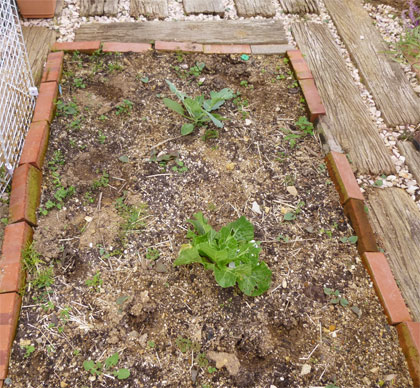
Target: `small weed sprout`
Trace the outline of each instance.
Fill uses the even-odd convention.
[[[117,352],[111,356],[106,359],[104,363],[99,362],[95,362],[92,360],[84,360],[83,365],[84,369],[90,373],[95,376],[100,376],[106,371],[113,369],[111,372],[113,376],[117,377],[117,379],[121,380],[126,379],[130,376],[130,372],[127,368],[115,369],[115,368],[119,361],[119,353]]]
[[[101,278],[101,274],[99,270],[97,273],[90,278],[85,281],[85,285],[86,285],[91,288],[92,292],[93,291],[99,292],[103,284],[103,280]]]
[[[32,345],[22,345],[21,348],[25,350],[24,358],[29,358],[34,351],[35,351],[35,347]]]
[[[124,99],[123,102],[122,102],[116,106],[117,111],[115,112],[117,116],[118,115],[130,115],[134,105],[130,100],[126,99]]]
[[[340,290],[334,290],[330,288],[324,287],[324,294],[331,297],[330,299],[330,303],[333,304],[339,304],[344,307],[346,307],[349,303],[347,299],[342,296],[341,295],[339,291]]]
[[[86,87],[86,86],[83,81],[83,79],[79,78],[74,78],[73,81],[74,86],[77,88],[85,89]]]

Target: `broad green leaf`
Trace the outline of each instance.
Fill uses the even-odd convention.
[[[204,218],[203,214],[200,212],[195,214],[192,216],[196,219],[189,219],[188,222],[191,223],[199,234],[204,234],[212,230],[212,227],[208,224],[208,220]]]
[[[194,124],[188,123],[184,124],[183,124],[181,128],[181,135],[185,136],[193,132],[194,130]]]
[[[252,224],[243,216],[233,222],[228,224],[225,228],[230,229],[230,233],[236,240],[241,241],[248,241],[246,242],[253,240],[254,236],[254,228]]]
[[[334,298],[333,300],[332,298],[330,302],[333,304],[338,304],[340,300],[339,298]]]
[[[200,120],[200,119],[205,113],[200,104],[196,101],[188,97],[183,101],[185,107],[189,113],[190,115],[196,122]]]
[[[129,161],[129,160],[128,156],[124,155],[123,155],[119,157],[119,160],[123,163],[128,163]]]
[[[258,296],[262,294],[268,290],[271,284],[272,272],[268,267],[265,262],[260,262],[259,264],[253,267],[250,275],[242,278],[242,279],[238,278],[238,285],[241,290],[245,294],[249,296]]]
[[[214,263],[219,264],[220,261],[223,261],[227,259],[227,252],[223,250],[221,251],[211,246],[207,241],[206,243],[202,243],[196,247],[200,255],[203,256],[207,257],[213,261]]]
[[[334,290],[330,288],[324,287],[324,293],[327,295],[332,295],[334,291]]]
[[[127,379],[130,375],[130,371],[128,369],[122,368],[117,371],[115,375],[120,380]]]
[[[191,264],[197,262],[202,264],[203,260],[200,256],[197,249],[194,247],[192,247],[188,244],[186,244],[182,246],[177,259],[175,260],[173,264],[174,266]]]
[[[289,212],[285,214],[283,218],[286,221],[291,221],[296,219],[296,217],[295,213],[291,212]]]
[[[348,238],[344,236],[345,237],[341,237],[340,240],[340,242],[344,243],[348,242]]]
[[[351,236],[348,238],[348,242],[352,243],[350,244],[355,244],[358,240],[358,236]]]
[[[105,368],[108,369],[113,366],[117,365],[117,364],[119,360],[119,356],[118,352],[117,352],[112,355],[113,356],[108,357],[105,361]]]
[[[168,80],[166,80],[167,83],[171,91],[182,101],[184,101],[186,94],[180,91],[179,92],[173,83],[172,83]]]
[[[83,366],[86,371],[89,371],[95,368],[95,362],[91,360],[86,360],[83,362]]]
[[[203,111],[211,120],[218,128],[223,128],[223,123],[219,120],[212,114],[206,111]]]
[[[340,298],[340,305],[344,307],[345,307],[349,304],[348,300],[344,298]]]
[[[214,271],[214,275],[217,282],[222,288],[225,288],[234,286],[236,282],[236,276],[233,270],[228,268],[229,267],[225,267],[221,269],[215,267]]]
[[[181,104],[180,104],[177,102],[167,98],[164,98],[163,101],[166,106],[177,113],[183,115],[185,115],[185,111]]]

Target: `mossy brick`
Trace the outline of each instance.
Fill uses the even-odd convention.
[[[368,216],[364,202],[360,200],[354,199],[349,199],[344,206],[344,212],[350,220],[350,222],[355,232],[358,237],[357,247],[360,254],[367,252],[377,252],[378,250],[375,237],[371,226],[369,222]]]
[[[297,79],[299,80],[308,79],[313,79],[313,76],[310,69],[303,56],[300,50],[290,50],[286,52],[291,63],[292,67]]]
[[[82,41],[78,42],[55,42],[52,48],[52,51],[78,51],[84,53],[91,54],[100,49],[101,45],[101,41]]]
[[[401,347],[406,358],[410,375],[413,381],[414,388],[420,388],[420,322],[403,322],[396,326]]]
[[[58,86],[57,82],[44,82],[40,84],[39,94],[36,103],[34,114],[31,122],[43,121],[47,121],[51,124],[52,120],[54,117],[56,105],[56,101],[58,94]]]
[[[114,42],[104,42],[103,44],[102,51],[106,53],[113,52],[117,52],[124,53],[128,52],[141,53],[146,52],[152,49],[152,45],[148,43],[134,43]]]
[[[320,115],[325,115],[326,112],[320,96],[315,83],[313,79],[300,79],[298,81],[304,95],[309,112],[310,117],[310,121],[314,123]]]
[[[203,52],[204,49],[202,44],[198,43],[186,42],[176,42],[160,41],[156,41],[155,44],[155,49],[158,51],[171,51],[194,52]]]
[[[13,176],[9,208],[9,222],[14,223],[22,221],[25,221],[34,226],[37,224],[36,216],[36,212],[40,202],[42,175],[41,171],[29,164],[23,164],[16,169]]]
[[[26,248],[31,244],[33,236],[33,231],[30,225],[25,222],[19,222],[17,223],[7,225],[5,229],[0,260],[0,293],[13,292],[21,292],[24,285],[25,272],[23,262],[23,255]]]
[[[204,53],[209,54],[251,54],[251,49],[250,45],[241,45],[225,44],[227,45],[219,44],[204,44],[203,49]]]
[[[4,380],[7,376],[8,367],[12,344],[15,336],[21,305],[21,296],[14,292],[10,293],[0,294],[0,371],[0,379]]]
[[[39,121],[31,124],[25,139],[25,141],[23,149],[19,163],[19,165],[28,164],[32,165],[40,170],[42,170],[47,149],[50,129],[47,121]]]
[[[330,177],[334,183],[338,192],[341,204],[345,204],[350,199],[357,199],[363,201],[364,198],[354,175],[350,164],[345,154],[343,154],[336,152],[329,152],[325,158]]]
[[[384,254],[380,252],[366,252],[362,254],[362,259],[369,273],[379,299],[383,307],[389,323],[391,325],[395,325],[402,322],[412,320],[408,309],[396,282],[388,262]]]
[[[64,52],[60,51],[61,52],[53,52],[49,54],[47,60],[42,77],[41,82],[60,82],[63,70]]]

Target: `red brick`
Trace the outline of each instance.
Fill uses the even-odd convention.
[[[389,323],[391,326],[406,321],[412,321],[410,314],[395,280],[388,262],[384,254],[380,252],[366,252],[361,256],[369,273],[375,288],[377,294],[383,307]]]
[[[402,348],[406,358],[410,374],[413,380],[414,388],[420,388],[420,322],[404,322],[396,326],[398,334],[401,347]]]
[[[4,388],[3,387],[4,380],[0,380],[0,388]]]
[[[204,53],[211,54],[251,54],[251,49],[250,45],[233,45],[213,44],[208,44],[203,46]]]
[[[159,51],[172,51],[195,52],[203,52],[203,45],[198,43],[186,42],[176,42],[160,41],[156,41],[155,44],[155,49]]]
[[[62,74],[63,68],[64,52],[60,51],[61,52],[54,52],[49,54],[47,60],[42,77],[41,82],[60,82]]]
[[[420,131],[416,131],[413,137],[413,143],[415,147],[419,152],[420,150]]]
[[[299,83],[303,92],[310,114],[310,121],[315,122],[320,115],[325,115],[325,108],[322,102],[314,81],[313,79],[300,79]]]
[[[58,93],[58,84],[55,82],[43,82],[40,87],[39,96],[38,96],[32,121],[32,122],[43,121],[47,121],[51,123],[55,113],[56,101]]]
[[[32,225],[36,225],[36,211],[40,201],[42,174],[37,168],[29,164],[25,164],[20,166],[15,170],[12,181],[12,188],[10,198],[9,211],[10,215],[9,219],[12,224],[20,221],[25,221]]]
[[[33,231],[31,227],[25,222],[6,225],[2,248],[2,253],[0,257],[0,293],[11,292],[20,292],[24,284],[24,279],[25,273],[22,260],[23,260],[23,252],[32,241]]]
[[[19,316],[21,304],[21,298],[18,294],[13,292],[13,293],[0,294],[0,370],[0,379],[4,380],[6,378],[7,374],[9,359],[12,345],[15,334]]]
[[[298,80],[309,79],[313,79],[313,76],[300,50],[291,50],[286,52],[291,62],[292,67]]]
[[[367,213],[365,209],[365,205],[363,201],[355,199],[349,199],[344,206],[344,210],[345,214],[349,217],[351,224],[355,232],[358,237],[358,250],[360,254],[367,252],[376,252],[378,251],[374,234],[371,226],[369,222]]]
[[[365,200],[354,175],[350,164],[345,155],[337,152],[330,152],[326,157],[326,161],[330,177],[333,181],[339,194],[341,205],[345,204],[350,199],[358,199],[362,201]]]
[[[40,121],[38,122],[32,123],[26,136],[24,145],[20,160],[19,165],[26,164],[30,164],[41,170],[44,162],[45,156],[47,150],[49,135],[49,125],[47,121]]]
[[[57,42],[53,45],[52,50],[53,51],[79,51],[79,52],[91,54],[96,51],[100,49],[101,43],[100,41],[82,41],[78,42]]]
[[[104,42],[102,48],[103,52],[121,52],[119,53],[132,52],[139,53],[146,52],[152,49],[152,45],[147,43],[129,43],[109,42]]]

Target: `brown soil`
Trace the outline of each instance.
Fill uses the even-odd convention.
[[[339,240],[353,234],[343,215],[335,190],[328,177],[316,136],[300,136],[293,147],[285,137],[284,127],[302,135],[295,123],[306,111],[287,62],[278,56],[254,57],[245,62],[238,56],[212,56],[149,53],[144,55],[67,56],[62,101],[77,104],[79,114],[68,110],[53,122],[41,207],[47,215],[41,215],[34,245],[44,263],[38,264],[38,272],[52,265],[55,284],[41,288],[36,268],[31,271],[10,366],[11,387],[185,387],[321,387],[334,383],[339,387],[386,387],[403,388],[412,387],[394,328],[389,327],[354,245]],[[181,245],[186,243],[187,219],[201,210],[216,229],[244,214],[255,226],[256,239],[262,242],[262,258],[274,273],[271,289],[260,297],[246,297],[236,288],[220,288],[211,273],[200,266],[172,267]],[[173,97],[164,80],[169,79],[182,91],[194,96],[229,87],[250,103],[241,110],[230,100],[219,111],[227,119],[217,138],[202,140],[203,128],[184,138],[178,135],[184,120],[163,105],[162,96]],[[130,378],[119,381],[108,371],[96,378],[82,367],[85,360],[103,361],[117,351],[121,357],[118,367],[130,369]],[[61,189],[75,188],[75,193],[65,200],[62,209],[45,210],[56,200],[59,176]],[[345,307],[332,304],[323,287],[336,289],[350,304]],[[187,75],[197,61],[207,65],[200,76]],[[284,214],[301,207],[293,221],[284,221]],[[152,155],[173,157],[165,163],[150,161]],[[103,283],[85,284],[98,272]],[[126,99],[133,103],[132,109],[118,108]],[[133,216],[127,224],[127,210]]]

